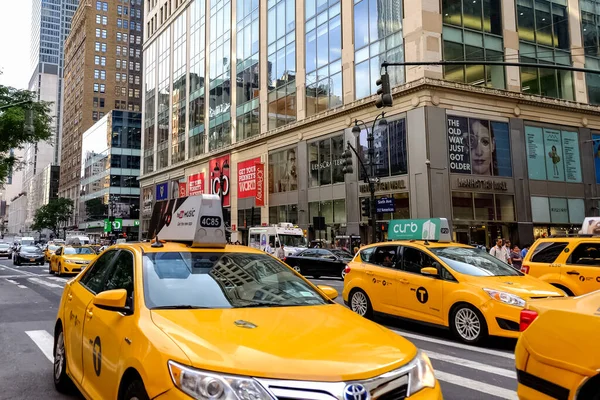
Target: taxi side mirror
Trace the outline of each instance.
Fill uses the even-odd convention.
[[[437,268],[431,267],[424,267],[426,268],[422,268],[420,271],[422,275],[432,276],[436,276],[438,275],[438,271]]]
[[[130,309],[126,306],[127,296],[127,291],[124,289],[116,289],[102,292],[96,295],[93,300],[93,304],[98,308],[110,311],[122,312],[129,313]]]
[[[329,299],[334,300],[339,296],[337,295],[339,295],[337,290],[330,286],[323,285],[319,285],[317,286]]]

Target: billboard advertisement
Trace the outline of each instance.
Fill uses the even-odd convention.
[[[191,196],[203,194],[205,190],[204,185],[205,187],[204,180],[204,173],[203,172],[190,175],[188,179],[188,195]]]
[[[223,206],[230,206],[230,168],[223,168],[224,165],[229,165],[230,161],[230,155],[226,155],[210,160],[209,163],[209,187],[208,189],[210,194],[220,194],[221,188],[224,198]],[[220,177],[221,173],[223,173],[222,183]],[[215,171],[215,167],[218,167],[218,171]]]
[[[238,176],[238,197],[241,198],[256,197],[256,165],[261,162],[261,158],[257,157],[250,160],[242,161],[237,164]]]
[[[525,129],[528,169],[528,175],[530,179],[537,180],[546,180],[564,182],[582,182],[581,164],[580,157],[578,137],[578,133],[570,131],[561,131],[560,129],[526,126]]]

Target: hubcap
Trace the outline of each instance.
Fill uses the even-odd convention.
[[[61,332],[58,337],[57,342],[54,358],[54,373],[55,379],[57,382],[60,378],[64,367],[64,343],[63,332]]]
[[[459,334],[463,339],[471,341],[476,339],[480,335],[481,327],[479,318],[476,313],[472,310],[468,308],[462,308],[458,310],[455,316],[455,325],[457,330]]]
[[[299,266],[293,266],[293,268],[296,272],[300,273],[301,271]]]
[[[353,311],[362,316],[365,316],[367,312],[368,306],[367,298],[366,297],[364,293],[360,292],[355,292],[352,297],[351,302],[351,307]]]
[[[346,275],[346,274],[344,270],[342,270],[341,274],[341,278],[344,279]]]

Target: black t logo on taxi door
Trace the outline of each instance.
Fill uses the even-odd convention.
[[[98,335],[94,340],[93,345],[93,359],[94,369],[97,376],[100,376],[101,372],[102,363],[101,342],[101,341]]]
[[[427,303],[428,299],[428,293],[425,287],[419,287],[416,291],[416,296],[418,301],[423,304]]]

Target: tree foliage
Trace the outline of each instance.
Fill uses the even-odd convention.
[[[28,143],[36,143],[42,141],[48,141],[52,136],[52,121],[50,103],[36,101],[36,93],[25,90],[18,90],[14,88],[0,85],[0,184],[4,183],[12,171],[23,166],[23,161],[14,155],[12,150],[21,149]],[[32,129],[27,129],[26,115],[28,110],[32,111]],[[26,103],[8,107],[6,106],[22,102]]]
[[[58,234],[59,227],[61,223],[66,223],[72,215],[74,206],[73,200],[66,198],[59,198],[51,200],[48,204],[42,206],[36,211],[31,228],[33,230],[37,230],[48,229],[52,230],[56,237]]]

